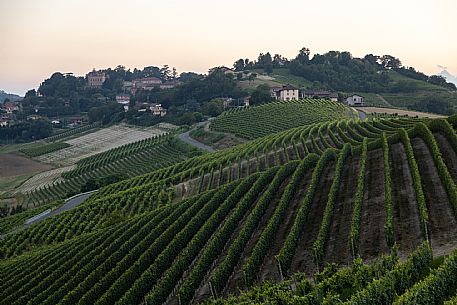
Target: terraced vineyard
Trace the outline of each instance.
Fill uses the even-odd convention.
[[[432,304],[451,299],[457,289],[456,255],[457,241],[457,151],[456,118],[445,120],[424,120],[404,118],[380,119],[365,122],[344,120],[323,122],[294,128],[265,136],[230,149],[194,157],[140,176],[105,187],[76,208],[38,223],[23,231],[9,235],[0,241],[0,304],[184,304],[197,303],[212,297],[224,297],[268,280],[276,284],[267,284],[236,299],[228,299],[217,303],[264,302],[270,300],[308,304],[332,303],[365,304]],[[119,159],[148,143],[137,143],[81,162],[78,166],[97,170],[105,166],[110,158]],[[324,269],[328,262],[351,266],[339,270],[333,265]],[[450,255],[443,259],[431,261],[442,255]],[[359,259],[373,263],[364,266]]]
[[[95,179],[111,175],[118,174],[129,177],[137,176],[178,162],[197,155],[201,154],[202,152],[182,142],[172,135],[145,139],[94,155],[79,161],[75,167],[57,169],[40,174],[26,182],[17,191],[28,192],[28,199],[29,204],[34,205],[59,199],[68,197],[73,194],[79,193],[80,187],[90,179]],[[46,185],[41,178],[47,174]]]
[[[353,118],[354,112],[349,108],[340,103],[324,100],[304,99],[304,100],[281,102],[275,102],[253,107],[232,110],[225,112],[211,123],[211,128],[216,131],[232,133],[243,138],[252,139],[295,127],[331,120]]]

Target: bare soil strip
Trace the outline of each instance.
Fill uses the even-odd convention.
[[[347,161],[345,162],[341,179],[341,182],[335,204],[329,238],[326,248],[324,261],[331,263],[345,264],[349,265],[351,260],[350,248],[348,243],[353,211],[354,198],[357,190],[357,180],[360,164],[360,156],[348,157]]]
[[[365,189],[362,208],[360,230],[360,237],[359,252],[363,260],[370,260],[375,258],[384,253],[388,253],[389,249],[387,244],[384,226],[387,218],[386,214],[385,193],[385,186],[383,182],[384,176],[383,153],[382,148],[377,150],[369,151],[367,155],[367,160],[365,178]]]
[[[448,168],[450,174],[455,182],[457,183],[457,155],[456,153],[446,138],[446,137],[439,133],[435,133],[434,136],[442,154],[443,159],[445,163]]]
[[[431,154],[425,142],[420,138],[412,139],[415,156],[420,172],[429,215],[429,236],[434,253],[434,255],[445,255],[450,253],[457,245],[457,222],[455,218],[446,192],[441,182],[438,172]]]
[[[412,178],[404,148],[403,143],[398,143],[390,146],[390,154],[389,158],[391,170],[392,186],[393,223],[394,225],[394,239],[399,245],[399,253],[400,257],[404,258],[416,248],[423,239],[421,232],[418,208],[416,201]]]
[[[284,149],[280,148],[277,153],[278,153],[279,161],[281,165],[285,164],[287,161],[286,155],[285,154]]]
[[[330,187],[334,176],[334,168],[335,164],[331,163],[326,167],[318,184],[315,195],[313,199],[308,217],[305,226],[298,242],[298,245],[291,265],[290,274],[300,271],[312,275],[316,269],[313,260],[312,245],[317,236],[322,219],[326,204]]]
[[[288,146],[287,149],[287,154],[290,160],[295,160],[300,158],[297,154],[294,146],[292,145],[293,146]]]
[[[302,143],[300,142],[296,144],[298,151],[300,159],[303,159],[304,158],[306,154]]]

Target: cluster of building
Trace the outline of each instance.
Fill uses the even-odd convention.
[[[135,95],[138,90],[151,90],[155,88],[165,89],[169,89],[177,86],[182,83],[177,80],[162,81],[162,80],[156,77],[144,77],[146,78],[141,78],[130,81],[123,81],[123,87],[125,91],[131,93],[129,94]],[[96,71],[95,69],[86,75],[87,85],[90,88],[102,88],[104,82],[106,81],[107,77],[106,73],[103,71]]]
[[[165,89],[170,89],[175,87],[181,84],[181,82],[177,80],[171,80],[163,82],[161,79],[154,77],[145,77],[147,78],[142,78],[131,81],[124,81],[123,86],[124,90],[130,94],[135,95],[138,90],[152,90],[156,88]]]
[[[305,90],[297,88],[289,84],[285,85],[273,87],[269,90],[273,99],[284,101],[295,100],[306,98],[311,98],[328,99],[337,102],[338,100],[338,95],[336,92],[332,92],[325,90]],[[349,106],[364,106],[364,97],[360,95],[354,94],[348,96],[344,98],[344,102]]]
[[[3,111],[0,114],[0,127],[5,127],[7,126],[16,119],[16,117],[15,112],[16,112],[20,110],[20,104],[16,102],[14,102],[6,101],[6,102],[0,105],[0,109]]]
[[[133,108],[140,112],[144,112],[148,110],[150,110],[153,115],[158,116],[165,116],[167,113],[167,109],[165,109],[162,105],[158,103],[152,103],[146,102],[142,103],[136,103]],[[128,111],[130,108],[131,103],[130,102],[130,95],[128,94],[118,94],[116,97],[116,102],[124,106],[124,111]]]
[[[181,82],[177,80],[162,81],[160,78],[154,77],[144,77],[146,78],[141,78],[130,81],[124,81],[123,84],[124,93],[116,95],[116,102],[122,105],[125,111],[129,110],[131,106],[130,99],[133,96],[140,90],[152,90],[157,88],[164,89],[171,89],[181,84]],[[95,69],[86,75],[87,86],[91,88],[102,88],[103,84],[107,78],[107,76],[104,71],[96,71]],[[167,111],[161,104],[155,103],[137,103],[133,106],[137,111],[143,112],[149,109],[153,115],[160,116],[166,116]]]

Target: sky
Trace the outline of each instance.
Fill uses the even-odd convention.
[[[457,75],[457,1],[453,0],[345,0],[283,0],[279,1],[267,0],[165,0],[0,0],[0,89],[22,95],[29,89],[38,87],[40,83],[54,72],[71,72],[81,76],[94,68],[99,69],[123,65],[129,68],[167,65],[177,68],[178,72],[193,71],[205,74],[210,67],[222,65],[231,66],[237,58],[255,59],[262,52],[278,53],[292,59],[302,47],[309,47],[312,53],[324,53],[331,50],[351,52],[357,58],[371,53],[378,55],[389,54],[401,59],[404,66],[412,66],[427,74],[437,74],[440,70],[437,65],[445,66],[451,74]]]

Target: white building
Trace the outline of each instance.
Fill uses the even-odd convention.
[[[165,116],[167,112],[168,111],[164,108],[163,108],[161,104],[151,104],[150,109],[153,115],[160,116]]]
[[[126,94],[120,94],[116,95],[116,101],[117,103],[125,105],[125,104],[129,104],[130,102],[130,95]]]
[[[345,101],[348,106],[363,106],[364,102],[364,97],[360,95],[355,94],[348,97],[347,97]]]
[[[294,100],[298,100],[299,98],[299,89],[289,84],[288,85],[284,85],[280,87],[275,87],[271,88],[271,96],[276,99],[279,100],[285,101]]]

